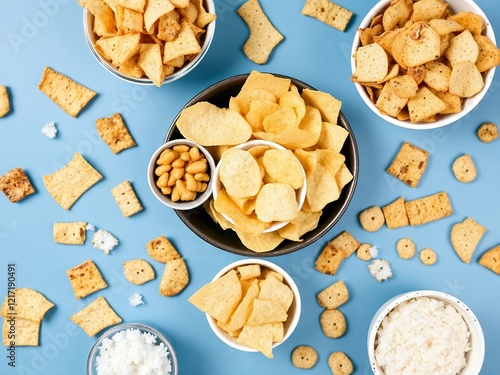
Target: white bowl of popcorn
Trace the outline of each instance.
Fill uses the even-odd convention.
[[[187,7],[179,8],[166,1],[162,6],[155,6],[153,2],[147,3],[143,9],[130,9],[113,2],[113,9],[107,6],[97,7],[91,2],[81,2],[85,8],[83,14],[83,25],[86,42],[92,54],[102,67],[113,75],[123,80],[134,84],[159,86],[175,81],[192,71],[201,61],[208,51],[215,33],[215,5],[213,0],[198,0],[187,3]]]
[[[477,318],[468,306],[457,298],[446,293],[429,290],[421,290],[406,293],[393,297],[383,304],[375,314],[371,322],[368,333],[367,344],[368,354],[372,370],[375,375],[386,375],[401,374],[404,369],[415,375],[424,374],[431,374],[435,375],[446,374],[475,375],[479,374],[483,363],[485,352],[485,344],[483,331]]]
[[[495,35],[489,20],[477,4],[471,0],[456,0],[429,2],[433,6],[425,7],[426,2],[415,2],[412,8],[403,7],[403,2],[392,2],[388,0],[380,0],[368,13],[361,22],[352,45],[351,56],[352,81],[365,104],[382,119],[392,124],[411,129],[431,129],[454,123],[473,110],[486,94],[494,77],[495,67],[500,61],[500,52],[496,47]],[[491,50],[491,58],[485,58],[488,50]]]

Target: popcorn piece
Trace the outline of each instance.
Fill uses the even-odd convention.
[[[112,251],[117,244],[118,246],[118,240],[110,233],[104,230],[100,229],[94,235],[92,241],[93,246],[97,249],[103,251],[107,255]]]
[[[388,279],[392,277],[392,271],[389,262],[383,259],[376,259],[372,261],[372,262],[368,267],[370,272],[372,276],[376,278],[378,282],[380,282]]]
[[[50,122],[46,124],[45,125],[41,130],[42,135],[49,139],[54,139],[57,133],[57,129],[54,122]]]
[[[90,231],[95,232],[96,228],[95,227],[92,223],[87,223],[86,228],[87,231]]]
[[[368,250],[372,258],[377,258],[379,253],[379,249],[375,246],[371,246]]]
[[[144,301],[142,300],[143,296],[139,293],[136,292],[131,295],[130,296],[128,300],[129,300],[129,304],[134,307],[135,307],[141,304],[144,304]]]

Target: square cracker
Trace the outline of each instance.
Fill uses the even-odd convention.
[[[74,292],[76,298],[80,299],[96,291],[106,288],[107,284],[104,280],[95,263],[91,260],[88,260],[66,271],[68,277]]]
[[[22,168],[15,168],[0,177],[0,189],[7,197],[11,202],[15,203],[21,200],[27,196],[35,192],[35,190],[30,181],[28,177]]]
[[[10,110],[10,103],[7,88],[5,85],[0,85],[0,118],[5,116]]]
[[[122,116],[118,113],[115,113],[114,115],[108,118],[100,118],[95,121],[97,130],[99,135],[106,143],[115,155],[125,149],[135,146],[136,144],[123,120]]]
[[[162,263],[166,263],[173,260],[181,258],[181,256],[172,243],[163,235],[151,240],[146,244],[146,248],[149,255],[155,260]]]
[[[120,209],[122,213],[125,217],[129,217],[141,211],[143,208],[130,182],[131,181],[126,180],[112,189],[111,188],[111,192]]]
[[[2,304],[1,309],[1,315],[5,317],[14,314],[17,318],[27,319],[39,323],[41,322],[46,312],[55,305],[37,291],[30,288],[17,288],[11,291]],[[15,305],[10,304],[12,298],[15,298]]]
[[[451,215],[453,211],[449,198],[446,192],[441,192],[436,194],[406,202],[404,203],[409,221],[411,226],[419,225],[434,221]]]
[[[385,219],[386,224],[388,229],[393,229],[409,225],[409,221],[407,215],[403,197],[400,197],[391,203],[381,208],[382,209]]]
[[[353,14],[350,10],[346,9],[331,1],[327,0],[307,0],[303,8],[301,14],[308,16],[313,17],[330,26],[344,32]]]
[[[323,249],[316,260],[315,265],[315,269],[323,273],[333,275],[335,274],[340,266],[341,262],[347,257],[347,253],[343,250],[339,248],[334,246],[330,243],[328,243]]]
[[[344,251],[347,257],[351,255],[358,249],[361,244],[347,231],[343,231],[332,240],[330,241],[330,245],[338,248]]]
[[[340,306],[348,301],[349,297],[348,289],[343,281],[339,280],[323,290],[317,294],[317,301],[319,305],[327,309],[336,309]]]
[[[429,154],[427,151],[415,146],[408,142],[404,142],[401,147],[398,153],[386,171],[393,176],[397,178],[412,188],[416,187],[425,171],[427,165]]]
[[[12,317],[4,318],[2,331],[3,345],[6,346],[39,346],[39,337],[40,323],[14,316]],[[15,333],[14,337],[8,338],[12,331]]]
[[[46,187],[50,194],[59,205],[68,211],[74,203],[92,186],[103,177],[97,170],[95,170],[77,151],[71,161],[65,166],[52,174],[43,176],[43,180]]]
[[[101,296],[79,311],[70,317],[71,321],[78,325],[86,332],[89,337],[92,337],[105,328],[121,322],[122,320],[110,306],[105,298]]]
[[[86,222],[66,222],[62,223],[53,223],[53,233],[54,241],[61,244],[84,245],[86,238]]]
[[[41,80],[38,86],[38,88],[61,108],[73,117],[77,117],[79,113],[90,101],[97,93],[83,86],[64,75],[48,67],[45,67]]]

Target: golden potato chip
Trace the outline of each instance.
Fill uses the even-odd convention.
[[[390,3],[388,8],[384,12],[382,18],[382,23],[384,30],[388,31],[392,30],[397,27],[403,27],[410,18],[413,6],[412,2],[409,2],[405,0],[395,0]]]
[[[446,109],[440,112],[440,114],[448,114],[459,113],[462,109],[462,100],[459,96],[452,94],[448,92],[436,92],[436,94],[440,99],[446,103],[447,107]]]
[[[235,230],[239,238],[245,247],[249,249],[258,253],[267,252],[275,249],[280,243],[284,241],[284,238],[279,235],[276,231],[266,233],[254,234],[246,232],[241,231],[236,228]]]
[[[448,18],[456,21],[471,32],[472,34],[476,35],[481,33],[484,27],[483,21],[481,16],[470,11],[461,11],[458,13]]]
[[[358,31],[360,39],[361,44],[362,46],[370,44],[374,42],[374,36],[377,36],[381,34],[384,30],[382,24],[377,24],[375,26],[363,29],[359,28]]]
[[[282,108],[287,107],[292,108],[296,116],[295,126],[298,127],[306,112],[306,109],[304,100],[298,92],[293,91],[289,91],[280,96],[279,100],[279,104]]]
[[[297,121],[298,119],[296,114],[292,107],[288,106],[280,106],[280,108],[276,111],[264,118],[262,125],[266,133],[277,134],[283,133],[292,130],[297,129]]]
[[[250,108],[248,112],[245,117],[251,127],[253,132],[264,132],[263,123],[265,118],[272,114],[280,109],[279,104],[273,102],[257,100],[253,100],[250,104]]]
[[[478,46],[479,50],[478,57],[475,63],[479,71],[482,73],[500,64],[500,51],[494,43],[487,37],[478,33],[477,35],[474,35],[474,39]]]
[[[387,75],[389,67],[389,62],[387,54],[383,48],[377,43],[372,43],[372,44],[358,48],[354,55],[354,59],[356,60],[356,69],[351,79],[355,82],[377,82],[382,80]]]
[[[409,34],[403,48],[403,60],[406,66],[411,67],[417,66],[436,59],[440,56],[440,42],[441,42],[439,34],[426,23],[424,22],[419,22],[412,25],[408,30]]]
[[[313,172],[307,176],[307,189],[306,196],[312,212],[317,212],[321,210],[329,203],[338,199],[340,195],[340,191],[336,181],[335,176],[332,176],[328,169],[320,164],[317,164]]]
[[[446,103],[444,102],[427,88],[428,87],[423,86],[417,93],[414,97],[408,100],[408,108],[410,116],[410,120],[414,123],[419,121],[423,121],[428,118],[445,110],[447,107]]]
[[[415,22],[424,21],[428,21],[437,18],[441,18],[448,5],[448,4],[443,1],[439,0],[421,0],[413,3],[413,13],[411,19]]]
[[[261,187],[262,181],[259,167],[256,160],[248,151],[236,148],[232,148],[224,152],[219,163],[219,177],[221,182],[230,196],[241,198],[252,197],[257,195]]]
[[[262,73],[258,71],[253,70],[246,79],[240,91],[241,92],[246,90],[255,88],[258,89],[264,89],[269,91],[273,93],[276,99],[278,99],[285,93],[289,90],[291,83],[291,79],[275,76],[269,73]]]
[[[349,134],[347,130],[341,126],[337,125],[327,122],[323,121],[320,136],[317,143],[315,147],[322,149],[326,149],[340,153],[347,138]]]
[[[308,89],[304,89],[301,94],[301,96],[304,100],[305,104],[312,107],[317,108],[320,112],[322,120],[328,122],[332,124],[337,124],[342,102],[337,99],[328,93],[315,90]]]
[[[139,51],[140,47],[140,33],[130,33],[132,34],[119,35],[108,38],[101,38],[96,41],[95,46],[96,50],[100,53],[115,66],[120,66]]]
[[[432,89],[439,92],[444,92],[448,91],[449,85],[449,81],[451,74],[451,70],[448,66],[441,62],[436,61],[432,61],[425,64],[425,71],[424,82]]]
[[[345,185],[346,185],[351,181],[353,180],[353,176],[349,169],[348,168],[344,162],[342,165],[335,176],[336,182],[338,186],[339,189],[343,189]]]
[[[389,80],[388,84],[383,87],[388,86],[391,92],[395,94],[398,98],[407,99],[411,98],[411,97],[415,96],[418,90],[418,84],[412,76],[408,75],[400,75]],[[392,97],[391,94],[387,96]]]
[[[479,48],[472,35],[469,30],[465,30],[450,40],[450,44],[448,48],[445,53],[446,57],[453,67],[460,62],[464,62],[466,61],[470,62],[475,63],[478,57],[479,52]]]
[[[215,319],[223,323],[227,322],[233,312],[237,306],[241,299],[242,289],[235,270],[231,270],[226,274],[215,280],[203,286],[191,296],[188,300],[192,304]]]
[[[408,99],[400,97],[393,92],[390,84],[386,84],[382,89],[378,98],[375,104],[378,109],[383,113],[387,114],[391,116],[396,117],[399,112],[404,108],[408,101]]]
[[[160,45],[155,43],[142,43],[140,49],[138,63],[142,70],[151,81],[159,88],[162,84],[164,79],[164,75],[162,59]]]
[[[301,164],[292,152],[293,151],[288,150],[268,149],[263,156],[263,163],[266,173],[268,174],[272,181],[289,185],[294,189],[298,189],[302,187],[304,183],[304,173]]]
[[[449,89],[449,93],[465,98],[471,97],[482,90],[484,86],[484,80],[476,65],[472,62],[464,61],[454,65],[450,76]]]
[[[456,21],[452,19],[448,18],[449,19],[443,19],[436,18],[429,20],[429,24],[440,36],[444,36],[449,34],[463,31],[464,27]]]
[[[260,190],[257,196],[256,201],[255,212],[259,220],[266,222],[282,221],[287,222],[292,221],[297,216],[298,210],[298,205],[295,190],[290,185],[283,183],[266,183]]]
[[[250,110],[251,106],[254,101],[261,101],[265,102],[276,103],[276,98],[272,92],[266,89],[260,88],[248,88],[250,89],[241,90],[237,96],[233,98],[234,104],[237,104],[239,112],[243,115],[247,115]]]

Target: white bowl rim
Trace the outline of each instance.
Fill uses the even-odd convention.
[[[496,68],[494,67],[484,74],[484,86],[482,90],[472,97],[464,100],[462,111],[456,114],[444,115],[446,116],[433,123],[423,123],[425,122],[413,123],[399,120],[391,116],[383,114],[380,111],[369,98],[363,86],[359,83],[353,82],[356,89],[365,104],[378,116],[384,120],[394,125],[413,130],[426,130],[433,129],[445,126],[457,121],[464,117],[475,108],[486,94],[493,80]],[[496,40],[493,28],[488,18],[479,6],[473,0],[460,0],[468,5],[469,8],[475,13],[482,16],[485,27],[484,33],[496,46]],[[371,20],[375,15],[380,14],[382,10],[388,6],[391,0],[379,0],[365,16],[360,23],[357,29],[362,28],[369,24]],[[351,65],[351,72],[354,73],[356,66],[356,62],[353,56],[359,47],[360,43],[359,33],[356,31],[351,49],[350,61]],[[447,0],[448,4],[455,0]],[[453,8],[452,4],[449,5]]]
[[[102,56],[97,52],[93,46],[93,43],[96,39],[90,26],[91,20],[93,20],[93,15],[87,9],[83,9],[83,26],[85,39],[88,47],[94,57],[105,70],[124,81],[140,85],[149,86],[154,86],[154,83],[148,77],[136,78],[127,76],[121,73],[115,68]],[[217,18],[215,19],[206,26],[205,37],[203,43],[201,52],[191,61],[176,72],[164,78],[162,85],[176,81],[190,72],[199,64],[208,51],[214,37]],[[213,0],[204,0],[209,13],[216,14],[215,4]]]
[[[286,283],[291,289],[294,295],[294,299],[293,303],[295,307],[295,311],[289,323],[284,336],[282,341],[274,343],[272,346],[274,348],[282,344],[288,339],[295,329],[300,319],[301,311],[301,298],[300,293],[296,284],[292,277],[282,268],[273,262],[259,258],[246,258],[230,263],[219,271],[212,280],[213,282],[231,270],[244,265],[257,264],[282,274]],[[210,327],[219,339],[230,346],[241,351],[250,352],[259,352],[256,350],[240,344],[221,329],[217,325],[214,319],[209,314],[205,314]]]
[[[370,364],[373,374],[378,375],[384,375],[384,373],[376,363],[374,351],[375,347],[375,341],[379,327],[384,319],[395,307],[408,300],[420,297],[429,297],[438,299],[450,304],[462,315],[469,328],[471,337],[474,341],[474,345],[466,355],[467,355],[473,350],[477,351],[478,361],[474,364],[474,368],[471,367],[471,374],[478,374],[483,364],[485,353],[485,343],[483,330],[477,317],[465,303],[456,297],[444,292],[432,290],[416,290],[394,296],[385,302],[377,311],[374,315],[370,324],[367,337],[367,347]]]
[[[233,148],[245,149],[245,150],[255,146],[266,146],[280,150],[288,150],[287,148],[277,143],[266,140],[255,139],[233,146]],[[302,187],[297,190],[296,194],[297,196],[298,210],[301,209],[305,201],[307,190],[306,174],[301,163],[299,162],[304,178]],[[220,160],[216,166],[211,183],[212,185],[212,194],[215,201],[220,188],[220,179],[218,178],[220,169]],[[276,231],[286,226],[289,222],[283,221],[285,222],[276,222],[269,227],[262,231],[262,234]],[[234,224],[234,221],[226,215],[221,213],[222,216],[232,224]]]
[[[176,210],[189,210],[198,207],[207,201],[212,196],[212,185],[210,181],[209,182],[206,189],[202,194],[198,195],[196,199],[192,201],[174,202],[160,191],[156,185],[154,171],[156,168],[156,161],[160,155],[164,150],[180,144],[198,148],[204,155],[208,162],[210,173],[210,179],[212,179],[215,171],[215,163],[213,158],[209,151],[201,145],[188,139],[181,138],[173,140],[167,142],[158,147],[151,157],[148,164],[147,177],[150,189],[155,197],[162,203]]]
[[[172,370],[171,374],[174,375],[178,374],[178,363],[175,351],[169,339],[161,332],[157,329],[147,324],[136,322],[131,322],[129,323],[121,323],[113,326],[105,330],[99,337],[93,345],[89,353],[86,370],[88,375],[93,374],[93,369],[95,368],[93,359],[97,357],[98,353],[97,352],[102,341],[106,338],[118,332],[128,329],[137,329],[149,332],[156,336],[159,341],[165,344],[169,352],[169,357],[171,361]]]

